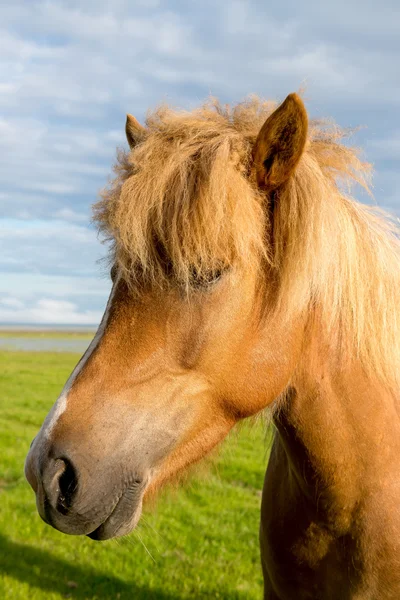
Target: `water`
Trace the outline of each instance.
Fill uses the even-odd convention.
[[[90,339],[75,339],[72,337],[58,337],[22,336],[13,336],[1,337],[0,335],[0,350],[28,351],[59,352],[71,352],[83,354],[90,342]]]
[[[35,332],[44,333],[48,331],[52,333],[56,332],[61,334],[61,338],[63,333],[85,333],[94,335],[97,328],[97,325],[73,324],[60,324],[54,323],[50,324],[42,323],[10,323],[0,322],[0,334],[3,332]]]

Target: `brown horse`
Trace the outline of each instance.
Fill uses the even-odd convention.
[[[145,128],[129,115],[126,129],[130,152],[120,154],[114,179],[95,208],[95,220],[113,242],[111,278],[113,285],[107,308],[94,340],[75,369],[33,443],[27,459],[26,475],[36,493],[38,511],[44,520],[61,531],[101,540],[129,533],[140,519],[143,498],[198,460],[220,442],[237,422],[271,405],[276,431],[263,491],[260,540],[266,599],[400,599],[400,408],[397,370],[400,353],[400,248],[396,229],[384,215],[351,199],[345,186],[354,180],[366,187],[369,168],[354,149],[342,144],[343,132],[329,122],[309,121],[302,100],[293,93],[279,107],[253,99],[230,110],[214,101],[189,114],[163,107],[148,117]]]

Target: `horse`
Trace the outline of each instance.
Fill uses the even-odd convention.
[[[380,600],[400,598],[400,415],[398,366],[400,354],[400,243],[396,221],[374,206],[357,202],[352,195],[353,183],[370,190],[371,167],[346,140],[347,133],[329,120],[310,120],[301,96],[293,92],[280,105],[253,96],[231,108],[211,98],[190,113],[163,105],[149,113],[144,126],[129,114],[125,125],[129,149],[119,151],[114,176],[94,206],[94,219],[103,238],[110,241],[111,293],[96,335],[69,378],[31,446],[25,465],[26,476],[35,493],[39,515],[58,531],[103,540],[127,534],[138,524],[144,501],[215,448],[238,422],[269,409],[275,431],[262,494],[260,540],[265,600],[329,599]]]

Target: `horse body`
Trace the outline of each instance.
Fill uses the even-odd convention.
[[[274,418],[277,430],[265,479],[262,504],[260,540],[265,584],[265,598],[286,600],[290,598],[332,600],[337,598],[362,600],[393,599],[400,595],[400,512],[398,508],[400,477],[398,466],[400,447],[400,423],[397,397],[382,386],[367,379],[361,369],[353,366],[345,372],[339,371],[324,358],[307,355],[306,363],[298,378],[294,378],[281,408]]]
[[[365,186],[368,166],[361,162],[356,152],[340,143],[342,135],[338,128],[308,121],[303,102],[291,94],[280,107],[254,100],[229,112],[218,105],[187,114],[161,109],[148,119],[146,129],[129,116],[126,129],[131,152],[120,155],[115,179],[94,211],[100,227],[113,241],[112,291],[100,328],[33,443],[26,462],[26,475],[36,493],[38,511],[44,520],[61,531],[100,540],[126,534],[138,524],[144,500],[166,482],[208,453],[241,420],[272,406],[276,432],[263,490],[260,539],[266,598],[382,600],[400,598],[399,383],[397,373],[400,351],[400,321],[396,320],[400,297],[400,246],[397,230],[386,218],[346,197],[336,179],[355,180]]]

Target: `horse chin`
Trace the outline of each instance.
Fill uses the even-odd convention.
[[[142,513],[143,491],[139,492],[133,488],[128,488],[121,497],[116,506],[112,512],[103,523],[94,530],[86,535],[90,538],[97,541],[103,541],[108,539],[125,536],[135,528],[139,521]]]

